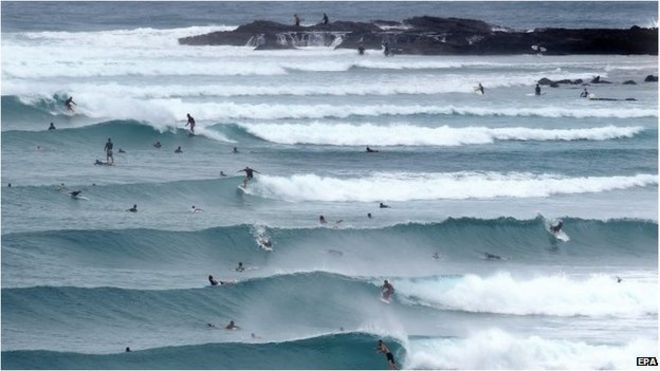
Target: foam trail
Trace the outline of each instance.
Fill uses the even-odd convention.
[[[404,366],[408,369],[604,369],[630,369],[635,358],[641,354],[654,354],[657,349],[657,340],[639,339],[620,345],[596,345],[578,341],[551,339],[534,336],[517,336],[495,328],[475,333],[464,339],[427,339],[410,341]]]
[[[344,178],[324,177],[314,174],[302,174],[286,177],[262,175],[248,190],[249,193],[263,197],[293,201],[314,201],[363,202],[449,199],[468,199],[472,198],[485,199],[500,197],[525,198],[536,197],[546,197],[557,194],[588,193],[657,185],[657,175],[649,174],[639,174],[632,176],[606,176],[568,177],[550,174],[479,172],[457,172],[455,173],[379,173],[363,178]]]
[[[657,312],[657,283],[628,280],[618,285],[611,275],[593,275],[585,279],[572,278],[563,275],[541,276],[528,279],[515,279],[508,273],[499,273],[489,277],[482,277],[475,275],[467,275],[455,281],[440,278],[426,279],[405,279],[396,281],[397,292],[408,297],[412,301],[427,304],[438,308],[474,312],[480,312],[521,315],[545,315],[568,316],[582,315],[591,316],[605,316],[612,315],[628,317]]]
[[[346,123],[342,124],[326,124],[317,122],[310,124],[247,124],[241,125],[250,133],[258,137],[271,142],[283,144],[293,144],[344,145],[369,145],[392,146],[398,145],[415,146],[456,146],[470,144],[481,144],[492,143],[496,140],[545,141],[604,140],[623,138],[629,138],[643,131],[643,127],[623,127],[609,126],[583,129],[538,129],[521,127],[499,128],[477,127],[465,127],[457,128],[446,126],[433,128],[399,124],[385,126],[372,124],[354,125]]]

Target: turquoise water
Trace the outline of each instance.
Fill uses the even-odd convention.
[[[374,8],[373,3],[39,3],[2,2],[2,368],[94,369],[269,368],[375,369],[388,367],[383,355],[375,352],[375,342],[383,337],[402,368],[625,369],[657,348],[657,174],[658,134],[657,83],[644,83],[644,76],[659,73],[657,56],[384,56],[376,50],[359,57],[354,51],[311,46],[294,50],[254,51],[247,47],[179,47],[176,38],[227,29],[259,17],[287,22],[294,11],[311,23],[325,11],[334,19],[369,20],[427,14],[478,18],[517,30],[545,26],[626,28],[656,24],[657,3],[386,3]],[[633,101],[596,101],[577,98],[583,86],[543,87],[544,96],[531,95],[538,78],[589,80],[597,75],[613,83],[587,86],[596,97],[637,99]],[[94,166],[109,136],[115,144],[115,167]],[[389,306],[378,300],[383,279],[391,280],[396,291]],[[260,171],[245,192],[238,189],[245,165]],[[547,231],[558,218],[564,220],[565,242]],[[186,112],[195,116],[197,136],[189,137],[184,127]],[[62,107],[67,95],[77,102],[75,115]],[[209,274],[231,285],[211,288],[206,280]],[[242,328],[234,332],[222,329],[232,319]],[[485,96],[472,93],[479,81],[486,87]],[[84,199],[71,199],[69,192],[81,189]],[[365,154],[366,145],[381,152]],[[138,213],[125,212],[137,203]],[[330,223],[318,224],[320,214]],[[234,270],[241,261],[247,270]]]

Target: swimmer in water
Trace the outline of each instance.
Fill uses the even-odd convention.
[[[160,142],[161,141],[156,141],[153,145],[153,147],[157,148],[161,148],[162,146]]]
[[[203,211],[203,209],[199,208],[197,208],[197,207],[193,205],[192,208],[192,213],[204,212]]]
[[[176,153],[183,153],[182,148],[181,150],[181,146],[177,146],[179,147],[173,152]]]
[[[380,151],[372,149],[371,149],[368,145],[366,148],[366,152],[369,153],[376,153]]]
[[[80,195],[82,191],[78,190],[70,192],[71,199],[72,198],[77,199],[79,195]]]
[[[238,265],[235,270],[238,272],[243,272],[245,269],[242,262],[239,262]]]
[[[319,218],[319,223],[322,224],[327,224],[327,222],[324,216],[322,215],[320,215]]]
[[[385,204],[381,202],[379,205],[379,208],[390,208],[390,206]]]
[[[55,127],[53,122],[51,122],[49,128],[48,127],[49,132],[51,130],[56,130],[56,127]]]
[[[372,214],[370,213],[368,213],[367,216],[369,219],[372,219]]]
[[[135,203],[132,208],[127,209],[126,211],[135,213],[138,212],[137,206]]]

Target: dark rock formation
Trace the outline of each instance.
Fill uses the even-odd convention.
[[[565,79],[554,81],[544,77],[536,82],[540,85],[546,85],[554,88],[559,87],[560,84],[568,84],[575,85],[582,84],[584,80],[580,79],[573,80],[567,79]]]
[[[211,33],[178,39],[180,44],[191,45],[217,45],[252,46],[259,49],[271,49],[294,48],[300,46],[331,46],[356,50],[361,46],[367,49],[381,49],[385,42],[395,54],[442,55],[488,55],[540,53],[550,55],[577,54],[658,54],[658,28],[646,29],[634,26],[630,29],[538,29],[522,32],[491,25],[482,21],[456,18],[441,18],[424,16],[407,19],[402,22],[380,20],[367,23],[338,21],[327,24],[318,24],[310,27],[288,25],[267,21],[256,21],[239,27],[233,31]]]
[[[646,82],[656,82],[658,81],[658,77],[653,75],[649,75],[643,80]]]

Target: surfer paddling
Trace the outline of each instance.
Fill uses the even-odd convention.
[[[243,188],[246,188],[249,181],[254,178],[254,173],[259,173],[259,172],[255,170],[250,168],[251,167],[247,167],[243,169],[238,171],[239,172],[245,172],[246,175],[243,182]]]

